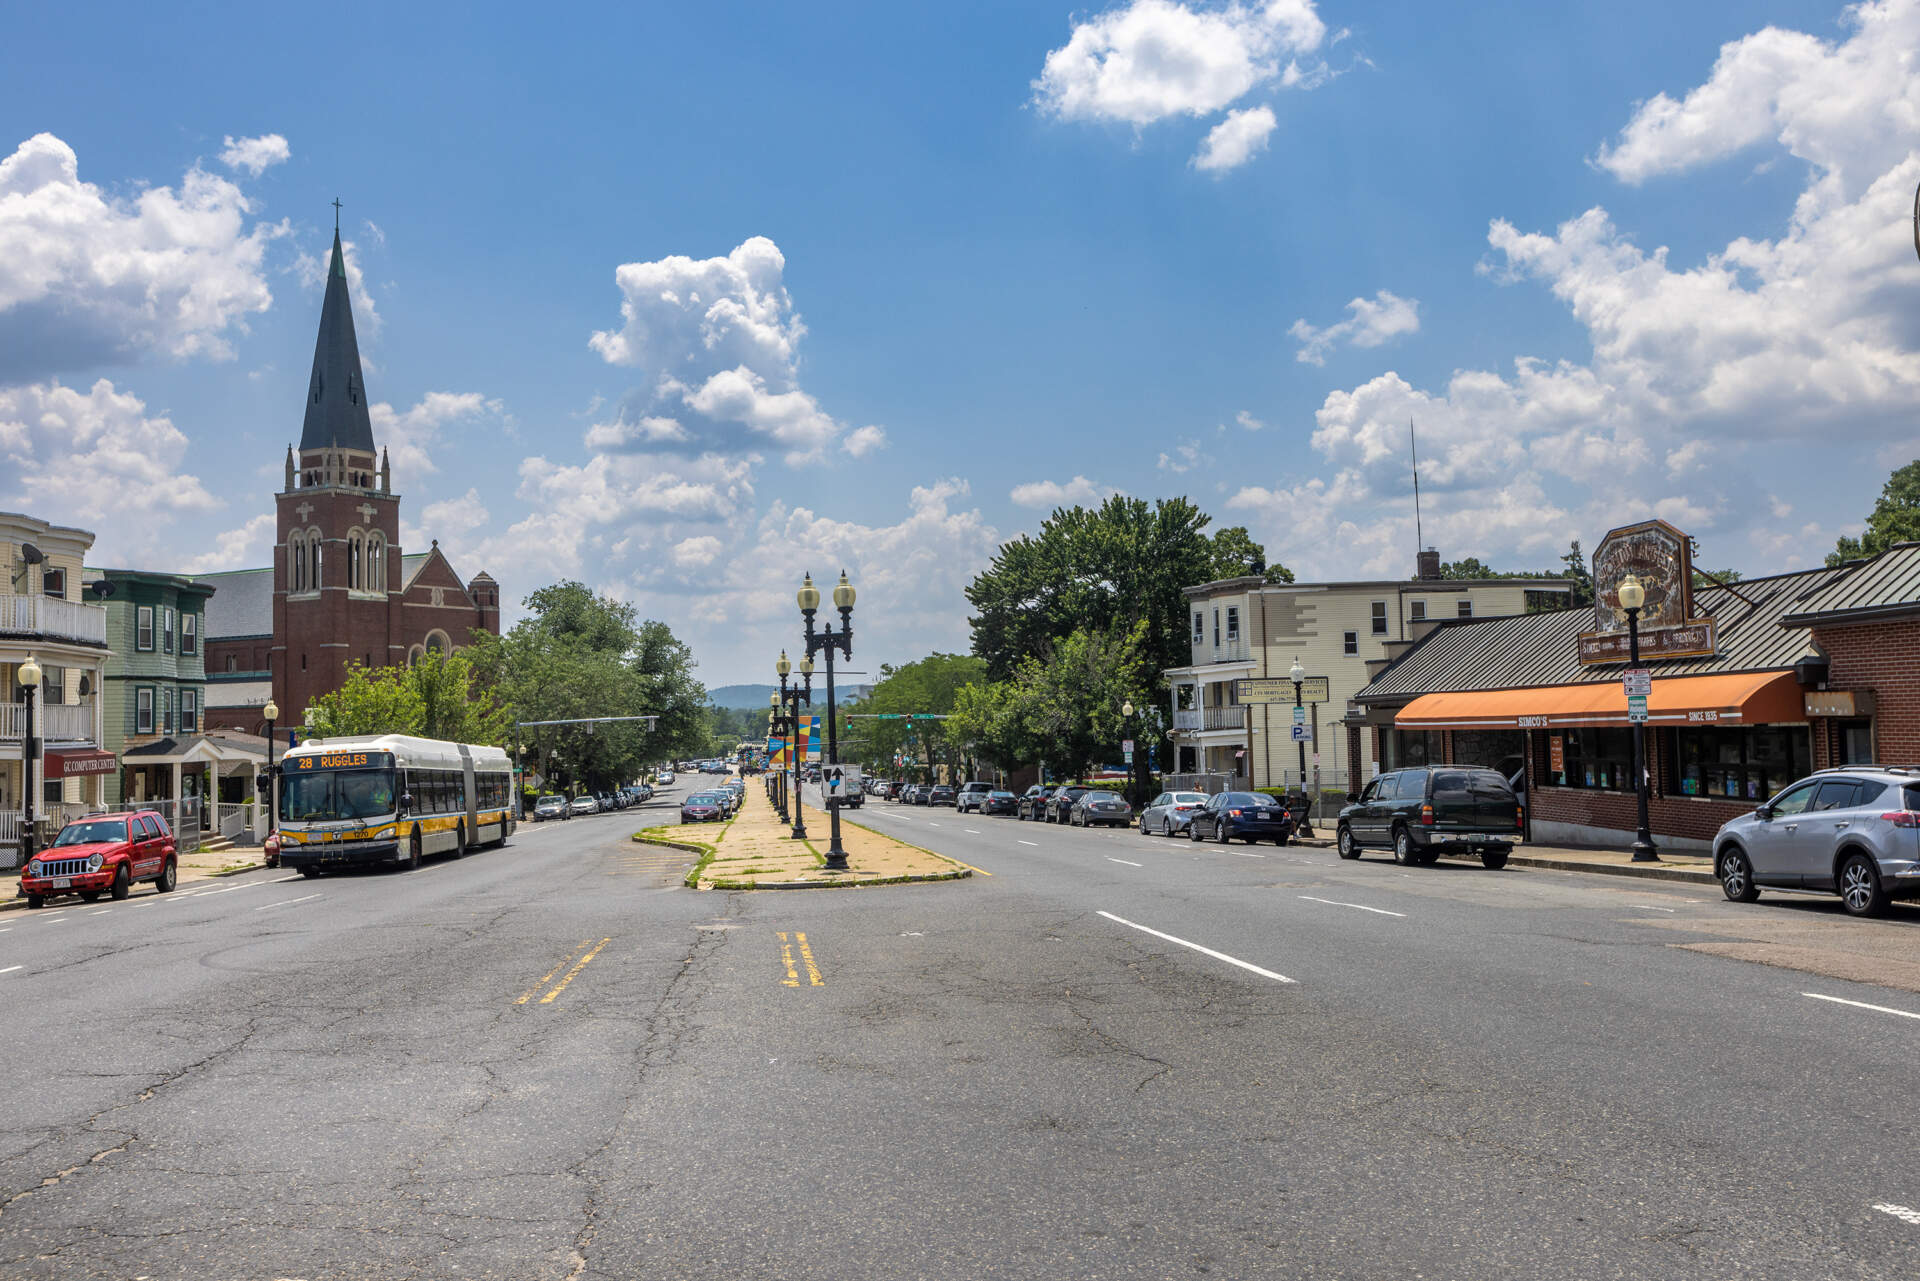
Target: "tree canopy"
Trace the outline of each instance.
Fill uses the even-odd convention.
[[[1264,550],[1242,526],[1206,533],[1211,518],[1183,497],[1149,501],[1115,494],[1097,508],[1057,508],[1037,533],[1004,543],[991,566],[975,578],[965,592],[972,609],[973,648],[994,680],[1009,680],[1026,658],[1046,654],[1076,631],[1104,632],[1118,619],[1145,623],[1142,655],[1156,684],[1163,669],[1184,664],[1189,658],[1186,601],[1181,589],[1224,578],[1255,574],[1274,582],[1292,582],[1292,573],[1283,566],[1267,564]]]
[[[895,753],[925,764],[930,771],[937,762],[958,766],[966,763],[966,740],[952,732],[950,721],[849,720],[854,715],[923,713],[943,715],[952,712],[962,691],[987,679],[986,661],[974,655],[936,653],[899,667],[883,663],[878,681],[864,698],[839,704],[842,719],[838,731],[842,760],[858,760],[871,769],[891,771]],[[816,711],[824,712],[820,683],[816,681]]]
[[[321,697],[312,709],[311,726],[318,737],[382,734],[406,734],[454,742],[499,745],[507,743],[511,718],[489,690],[480,687],[469,651],[458,651],[446,656],[432,649],[411,665],[372,669],[350,663],[346,682],[337,690]]]
[[[1826,557],[1827,566],[1837,566],[1849,560],[1874,556],[1901,542],[1920,540],[1920,460],[1915,460],[1895,470],[1883,487],[1882,493],[1866,520],[1866,527],[1859,537],[1843,536],[1838,539],[1835,550]]]

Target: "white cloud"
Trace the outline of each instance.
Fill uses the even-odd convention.
[[[387,402],[370,403],[368,407],[375,438],[386,450],[400,485],[409,483],[409,479],[438,470],[431,457],[444,427],[504,411],[503,403],[477,392],[429,392],[411,408],[398,412]]]
[[[646,415],[632,421],[617,420],[611,422],[594,424],[585,435],[585,444],[595,451],[620,452],[656,446],[684,444],[692,440],[691,435],[678,420],[668,417]]]
[[[1014,487],[1010,493],[1010,500],[1020,506],[1044,510],[1066,506],[1098,504],[1115,491],[1110,487],[1099,484],[1082,475],[1075,475],[1066,483],[1049,480],[1025,483]]]
[[[1287,332],[1301,344],[1296,360],[1323,366],[1327,355],[1337,344],[1346,343],[1363,348],[1379,347],[1393,337],[1418,332],[1418,300],[1403,298],[1383,289],[1370,299],[1356,297],[1347,304],[1350,318],[1325,327],[1316,327],[1298,318]]]
[[[724,257],[696,260],[676,254],[656,261],[623,263],[614,274],[623,298],[621,328],[593,332],[588,345],[608,363],[641,369],[646,384],[622,409],[620,421],[694,418],[687,426],[689,445],[704,449],[759,441],[780,446],[790,462],[817,461],[846,428],[798,386],[798,345],[806,330],[783,284],[785,258],[771,239],[753,236]],[[877,446],[878,428],[867,428],[848,449],[855,457]],[[648,443],[663,443],[658,435],[648,435]]]
[[[1208,133],[1190,164],[1201,171],[1221,174],[1236,168],[1267,149],[1270,134],[1277,126],[1277,119],[1271,108],[1264,106],[1233,111]]]
[[[220,505],[196,477],[180,471],[189,440],[165,415],[149,415],[143,401],[102,378],[84,392],[55,382],[0,388],[0,503],[17,510],[36,511],[97,532],[100,560],[123,565],[144,564],[156,545],[155,528],[183,513],[215,509]]]
[[[853,457],[860,458],[885,447],[887,440],[886,432],[878,426],[868,425],[854,430],[844,439],[843,446],[847,453]]]
[[[704,568],[718,559],[725,547],[720,539],[710,534],[687,538],[674,545],[671,555],[675,564],[684,568]]]
[[[225,137],[219,160],[230,169],[246,169],[255,178],[267,168],[290,159],[290,148],[286,138],[276,133],[237,139],[230,135]]]
[[[267,562],[276,532],[276,514],[269,512],[254,516],[239,527],[215,535],[212,547],[168,567],[182,573],[193,574],[209,573],[242,568]],[[149,565],[158,552],[149,552]]]
[[[1264,429],[1267,424],[1246,410],[1241,410],[1236,415],[1235,421],[1244,429],[1250,431],[1259,431]]]
[[[1184,474],[1199,466],[1203,459],[1202,450],[1197,441],[1188,439],[1177,442],[1172,453],[1164,452],[1159,453],[1156,465],[1157,469],[1175,474]]]
[[[428,504],[422,510],[425,527],[432,536],[445,540],[462,537],[484,527],[491,518],[490,509],[476,488],[469,488],[464,495]]]
[[[1832,538],[1834,529],[1782,531],[1789,496],[1806,492],[1804,481],[1778,469],[1779,447],[1822,441],[1830,471],[1910,459],[1912,406],[1920,399],[1920,317],[1911,305],[1920,284],[1907,217],[1919,171],[1920,84],[1906,71],[1920,54],[1920,0],[1886,0],[1848,10],[1849,36],[1837,43],[1771,29],[1726,46],[1704,86],[1643,104],[1597,164],[1629,183],[1684,171],[1765,144],[1806,164],[1804,189],[1774,238],[1739,237],[1691,264],[1673,263],[1666,248],[1643,249],[1599,207],[1537,234],[1494,220],[1483,270],[1498,281],[1544,283],[1587,333],[1592,349],[1586,361],[1515,357],[1509,373],[1459,369],[1440,390],[1418,390],[1391,372],[1325,398],[1312,444],[1337,473],[1329,486],[1241,492],[1278,556],[1291,546],[1306,559],[1346,545],[1373,564],[1404,573],[1410,511],[1406,424],[1418,423],[1427,523],[1449,552],[1545,567],[1554,548],[1636,518],[1663,514],[1709,539],[1709,560],[1733,560],[1710,547],[1750,548],[1769,569],[1796,558],[1780,539]],[[1326,331],[1296,325],[1306,359],[1325,350]]]
[[[1281,55],[1310,53],[1321,45],[1326,31],[1310,0],[1276,0],[1211,7],[1163,0],[1136,0],[1075,24],[1067,43],[1047,54],[1040,77],[1032,83],[1036,103],[1046,112],[1067,120],[1122,122],[1140,127],[1172,116],[1206,116],[1225,108],[1258,87],[1279,80],[1285,71],[1278,59]]]
[[[0,167],[0,332],[0,383],[32,381],[60,371],[134,359],[155,352],[178,358],[232,358],[231,333],[245,331],[247,315],[268,310],[272,297],[261,269],[266,244],[286,227],[247,221],[253,209],[237,185],[194,168],[174,187],[148,187],[130,200],[109,199],[96,185],[79,180],[76,153],[58,137],[43,132],[23,142]]]

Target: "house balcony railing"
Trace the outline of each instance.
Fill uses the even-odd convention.
[[[1253,657],[1251,646],[1245,637],[1226,639],[1218,644],[1197,643],[1192,646],[1193,665],[1198,666],[1213,663],[1248,661]]]
[[[1245,707],[1238,705],[1175,710],[1173,727],[1177,730],[1202,731],[1241,729],[1245,727]]]
[[[95,733],[95,709],[91,699],[78,704],[59,704],[48,706],[35,703],[35,732],[43,742],[91,742]],[[26,735],[26,708],[24,703],[0,703],[0,742],[21,743]]]
[[[37,637],[104,645],[107,639],[106,611],[102,606],[69,601],[56,597],[30,595],[0,594],[0,637],[16,636]]]

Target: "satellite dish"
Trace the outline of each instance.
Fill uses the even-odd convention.
[[[34,545],[29,543],[22,543],[21,548],[21,555],[24,562],[29,565],[43,563],[45,558],[43,553]]]
[[[87,589],[91,594],[100,599],[105,599],[114,595],[116,588],[112,582],[102,579],[89,583]]]

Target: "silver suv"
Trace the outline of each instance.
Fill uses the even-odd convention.
[[[1859,766],[1821,771],[1787,787],[1748,815],[1724,823],[1714,838],[1715,871],[1728,900],[1754,902],[1763,886],[1828,891],[1840,894],[1847,912],[1859,916],[1882,915],[1894,898],[1920,897],[1920,769]]]

